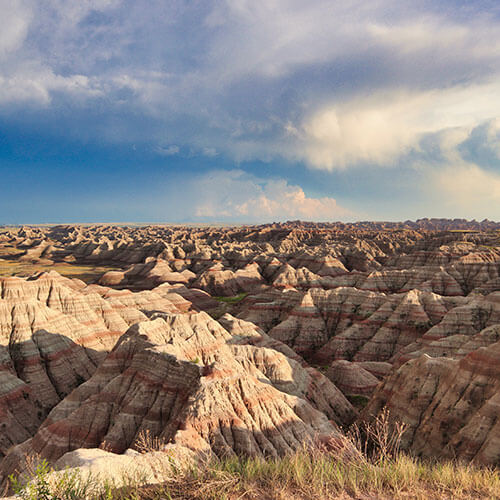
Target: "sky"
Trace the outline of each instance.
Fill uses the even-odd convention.
[[[493,0],[341,0],[0,0],[0,224],[93,222],[256,223],[302,219],[319,221],[400,220],[435,217],[500,220],[500,2]]]

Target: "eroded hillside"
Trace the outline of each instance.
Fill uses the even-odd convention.
[[[500,465],[500,370],[500,223],[427,220],[401,223],[313,224],[296,222],[259,226],[194,228],[167,226],[59,226],[0,228],[0,377],[0,472],[4,480],[11,472],[22,470],[25,458],[34,452],[52,462],[79,448],[102,448],[119,455],[134,447],[144,431],[190,453],[214,455],[283,456],[309,442],[334,442],[351,423],[361,418],[371,419],[387,405],[393,418],[409,424],[402,443],[409,452],[428,457],[458,457],[490,465]]]

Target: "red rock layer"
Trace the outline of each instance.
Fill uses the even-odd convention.
[[[265,334],[245,329],[256,342],[244,343],[240,335],[232,335],[219,324],[204,313],[165,315],[161,318],[136,324],[128,330],[90,379],[75,390],[53,409],[33,438],[12,450],[2,462],[3,477],[17,467],[26,451],[38,453],[49,460],[55,460],[71,449],[102,446],[119,453],[130,447],[142,430],[195,450],[210,450],[220,456],[234,453],[252,455],[280,455],[299,448],[307,441],[338,436],[336,422],[344,425],[353,419],[355,412],[349,403],[328,379],[312,369],[305,369],[301,363],[270,347],[263,347]],[[246,326],[239,324],[239,332]],[[268,346],[275,342],[268,338]]]
[[[498,419],[500,406],[500,342],[470,352],[460,360],[454,360],[450,358],[432,358],[425,354],[406,363],[387,379],[377,391],[365,411],[364,418],[376,414],[386,405],[390,409],[391,418],[405,422],[410,427],[404,436],[403,446],[420,456],[471,460],[488,465],[498,465],[500,461],[500,420]]]
[[[34,279],[0,278],[0,394],[0,455],[4,454],[13,444],[23,441],[33,434],[51,409],[79,385],[90,377],[130,324],[147,319],[148,315],[158,312],[179,312],[175,304],[166,298],[176,295],[167,290],[163,295],[148,291],[135,294],[129,291],[119,292],[95,286],[87,287],[83,283],[63,278],[55,273],[41,274]]]

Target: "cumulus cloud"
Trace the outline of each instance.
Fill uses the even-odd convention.
[[[449,166],[435,171],[430,175],[434,185],[433,190],[436,196],[440,198],[444,210],[456,216],[474,217],[478,219],[498,217],[500,204],[500,173],[486,170],[472,164]]]
[[[361,163],[389,165],[409,151],[421,152],[425,145],[421,143],[423,137],[430,134],[438,134],[442,149],[450,150],[450,140],[459,143],[458,134],[464,138],[475,127],[487,123],[486,137],[489,142],[496,137],[496,116],[500,116],[500,101],[494,97],[500,93],[500,80],[478,85],[458,86],[443,90],[420,92],[398,92],[381,94],[346,101],[320,109],[297,126],[289,123],[286,130],[297,141],[293,153],[314,167],[328,169],[340,168]]]
[[[46,0],[3,0],[0,27],[0,99],[3,104],[43,105],[56,109],[62,135],[73,131],[82,115],[81,100],[87,100],[87,108],[101,114],[95,128],[95,136],[135,142],[143,139],[143,127],[138,127],[137,115],[152,128],[148,138],[154,145],[164,140],[201,153],[212,150],[238,160],[284,158],[331,170],[365,162],[381,164],[395,160],[417,144],[421,134],[447,126],[463,126],[463,118],[441,104],[452,96],[459,96],[463,89],[477,90],[466,95],[471,109],[482,105],[483,112],[476,119],[490,118],[481,102],[481,86],[500,82],[496,69],[500,62],[500,23],[484,6],[456,9],[452,1],[434,5],[418,2],[409,4],[395,0],[341,2],[328,0],[227,1],[185,2],[178,0]],[[117,113],[121,116],[119,133],[107,133]],[[10,112],[17,117],[17,111],[8,106],[0,110],[4,117]]]
[[[390,162],[416,143],[418,136],[422,131],[418,115],[425,98],[421,96],[390,97],[389,102],[384,96],[367,101],[357,100],[321,109],[308,118],[298,127],[289,124],[287,130],[297,140],[297,155],[314,167],[327,169],[340,168],[363,162],[383,164]]]
[[[334,220],[352,218],[354,214],[345,208],[338,205],[334,198],[326,197],[316,198],[308,197],[300,186],[289,184],[285,179],[263,179],[247,174],[241,170],[234,169],[229,171],[215,170],[193,180],[186,182],[182,188],[182,202],[185,213],[190,213],[193,218],[200,220],[235,220],[251,222],[258,222],[297,219],[308,220]]]

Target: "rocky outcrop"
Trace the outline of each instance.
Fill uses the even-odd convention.
[[[242,292],[253,291],[261,289],[264,281],[260,273],[260,269],[257,263],[249,264],[243,268],[235,271],[225,269],[220,262],[202,273],[198,279],[194,282],[193,286],[206,291],[212,295],[219,296],[233,296]]]
[[[377,391],[365,412],[364,417],[369,418],[380,411],[383,406],[388,406],[391,418],[402,421],[409,426],[403,437],[403,447],[420,456],[472,460],[480,464],[493,465],[500,463],[500,423],[498,419],[500,403],[500,342],[474,350],[459,360],[444,357],[434,358],[425,354],[406,363],[387,379]]]
[[[189,314],[163,314],[152,321],[138,323],[130,328],[88,381],[78,387],[53,409],[33,438],[13,449],[2,462],[2,470],[5,475],[18,466],[25,452],[34,452],[54,461],[71,449],[103,447],[120,454],[133,445],[140,432],[146,430],[163,439],[196,450],[210,450],[219,456],[235,453],[251,455],[280,455],[298,448],[308,441],[338,436],[337,424],[349,423],[355,414],[351,405],[330,381],[313,369],[306,370],[301,363],[270,347],[243,342],[242,336],[232,335],[204,312]]]
[[[402,294],[391,295],[360,290],[352,287],[342,287],[327,291],[319,289],[313,289],[303,293],[290,288],[287,293],[273,294],[268,292],[246,300],[246,305],[239,315],[243,319],[251,321],[259,325],[272,336],[286,343],[300,354],[321,364],[327,364],[334,359],[343,359],[359,361],[388,361],[404,348],[426,334],[434,325],[438,325],[448,313],[468,301],[461,298],[442,297],[436,294],[415,290]]]
[[[0,278],[0,388],[0,454],[4,454],[12,445],[23,441],[33,434],[52,408],[78,386],[90,377],[130,324],[145,320],[154,312],[180,312],[176,305],[167,299],[171,294],[160,295],[150,291],[137,294],[128,291],[118,292],[100,287],[86,287],[84,283],[72,281],[61,277],[55,273],[37,275],[34,279]]]
[[[368,396],[372,394],[379,383],[379,381],[374,375],[364,368],[359,363],[351,362],[344,360],[332,361],[326,372],[326,376],[345,394],[352,395],[354,394]]]
[[[4,463],[6,472],[24,452],[36,450],[51,460],[76,448],[105,447],[120,453],[134,446],[138,433],[146,429],[175,446],[222,455],[239,452],[251,455],[281,454],[319,435],[336,436],[336,424],[346,425],[356,414],[342,392],[361,407],[375,390],[370,408],[376,413],[386,402],[410,425],[406,448],[428,457],[444,453],[494,464],[496,432],[493,418],[497,377],[493,367],[500,335],[500,226],[490,221],[423,219],[413,222],[308,223],[299,221],[243,227],[122,226],[104,225],[0,228],[0,271],[9,274],[53,265],[84,280],[64,278],[56,273],[39,273],[27,278],[0,278],[0,456],[17,444]],[[490,363],[489,376],[481,371]]]
[[[306,293],[302,298],[301,302],[292,310],[284,321],[270,330],[269,335],[293,347],[296,352],[302,355],[311,356],[318,348],[323,346],[328,340],[328,336],[326,324],[321,314],[315,305],[310,293]]]
[[[305,289],[314,288],[321,288],[323,281],[321,276],[315,274],[305,267],[301,267],[297,269],[294,268],[288,264],[284,264],[279,270],[273,282],[273,286],[277,288],[301,288]]]
[[[163,283],[177,284],[176,283],[187,285],[196,278],[196,274],[186,269],[179,272],[171,268],[167,261],[158,258],[148,257],[144,263],[136,264],[124,271],[107,271],[99,280],[100,284],[106,286],[112,286],[116,288],[141,289],[150,289]]]
[[[403,349],[395,359],[396,363],[400,365],[409,359],[424,353],[437,356],[461,357],[461,355],[469,352],[475,348],[488,345],[497,341],[498,329],[500,322],[500,292],[495,292],[485,296],[473,297],[463,305],[453,308],[445,315],[441,321],[431,328],[420,338]]]
[[[151,289],[162,283],[192,285],[213,295],[229,296],[259,290],[262,286],[330,289],[345,286],[386,293],[400,293],[418,289],[449,296],[466,295],[475,289],[492,292],[499,278],[500,253],[496,236],[490,229],[454,230],[437,228],[470,227],[495,227],[495,223],[481,224],[443,220],[396,223],[314,224],[296,222],[282,224],[233,228],[193,228],[169,226],[119,227],[110,225],[80,226],[33,227],[0,229],[0,259],[4,256],[25,262],[58,262],[117,266],[123,269],[106,272],[100,279],[101,284],[118,288]]]

